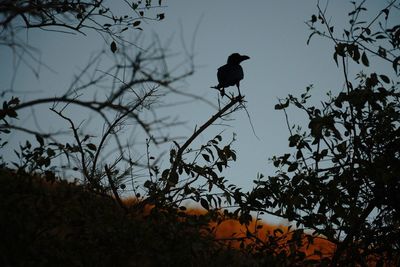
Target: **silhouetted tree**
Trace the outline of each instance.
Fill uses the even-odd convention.
[[[133,3],[130,8],[137,17],[114,15],[113,9],[101,1],[4,1],[0,10],[2,17],[0,25],[4,30],[0,36],[5,40],[4,45],[14,48],[14,41],[7,42],[20,27],[30,30],[31,28],[54,29],[62,32],[66,30],[82,33],[86,30],[93,30],[112,39],[109,51],[103,51],[91,60],[59,96],[27,99],[22,103],[13,89],[2,93],[7,98],[0,112],[1,145],[3,149],[7,144],[7,135],[18,130],[35,136],[36,142],[29,140],[14,151],[19,161],[3,163],[3,167],[10,164],[20,172],[44,174],[48,180],[54,180],[59,173],[64,170],[75,171],[81,175],[81,181],[91,189],[101,193],[112,194],[116,202],[125,209],[119,194],[126,189],[133,190],[134,195],[148,203],[165,208],[178,209],[184,200],[192,199],[207,209],[219,208],[223,206],[222,198],[230,198],[233,193],[234,185],[228,191],[225,178],[215,172],[228,167],[228,161],[236,160],[236,154],[230,146],[234,139],[226,145],[222,143],[222,136],[217,136],[198,149],[191,148],[192,142],[209,127],[244,106],[243,97],[233,97],[221,106],[211,104],[215,109],[200,127],[180,145],[178,139],[166,130],[181,123],[167,116],[159,117],[156,104],[167,94],[173,94],[207,102],[204,98],[175,88],[176,84],[194,72],[193,63],[190,54],[185,64],[186,69],[180,72],[170,70],[165,48],[157,42],[143,49],[132,46],[120,34],[129,28],[137,29],[141,20],[151,20],[143,14],[151,7],[151,1]],[[18,124],[18,120],[26,109],[34,109],[40,105],[45,105],[65,123],[66,130],[52,132]],[[133,151],[136,142],[127,140],[120,132],[128,125],[136,125],[146,137],[146,151]],[[174,141],[176,147],[170,151],[171,167],[161,172],[159,162],[163,154],[150,155],[151,146]],[[89,130],[81,125],[85,119],[103,127],[102,133],[92,137]],[[97,65],[104,56],[112,54],[114,62],[107,70],[98,70]],[[139,168],[149,174],[145,179],[138,179],[133,170]],[[71,110],[82,110],[83,117],[77,118],[70,115]],[[161,20],[165,17],[163,13],[158,13],[156,19]],[[62,164],[56,164],[55,159],[61,159]],[[22,43],[18,45],[23,49],[28,48]],[[95,94],[87,93],[94,88]],[[200,157],[204,160],[204,164],[199,163]]]
[[[358,4],[354,3],[354,8],[349,14],[349,26],[341,32],[331,24],[326,11],[318,5],[318,11],[307,23],[311,31],[311,36],[318,35],[330,39],[336,48],[333,54],[334,61],[343,72],[344,89],[338,93],[328,93],[328,99],[322,102],[320,107],[308,105],[307,101],[312,95],[311,85],[300,97],[290,95],[274,107],[284,112],[290,134],[289,147],[295,149],[294,153],[289,153],[271,158],[274,166],[278,168],[274,176],[258,179],[254,191],[247,196],[246,205],[256,210],[268,212],[295,222],[299,230],[304,229],[317,238],[325,238],[335,245],[336,249],[329,264],[333,266],[356,265],[365,266],[375,263],[379,266],[397,266],[400,262],[400,197],[400,107],[398,82],[400,57],[400,25],[396,24],[399,16],[399,1],[392,1],[374,17],[367,22],[360,19],[367,9],[364,1]],[[304,112],[309,122],[306,129],[290,124],[286,110],[292,106]],[[373,70],[374,62],[380,61],[389,63],[395,72],[383,74],[379,69]],[[348,73],[349,66],[362,65],[363,69],[352,79]]]

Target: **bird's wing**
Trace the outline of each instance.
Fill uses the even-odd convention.
[[[218,69],[217,75],[218,81],[221,86],[225,85],[227,82],[227,78],[229,75],[229,70],[228,72],[229,67],[228,65],[224,65],[219,68]]]
[[[223,87],[223,88],[236,85],[239,81],[243,79],[244,76],[242,67],[239,65],[232,65],[226,64],[218,69],[217,75],[219,84],[219,87]]]

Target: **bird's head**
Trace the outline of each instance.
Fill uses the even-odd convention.
[[[245,55],[241,55],[238,53],[235,53],[231,54],[228,58],[227,63],[229,64],[233,64],[237,65],[241,63],[241,62],[250,58],[251,57],[249,57]]]

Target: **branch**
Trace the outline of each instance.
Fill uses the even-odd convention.
[[[115,198],[115,200],[120,207],[126,212],[127,210],[126,206],[123,203],[118,193],[113,180],[112,179],[112,175],[110,170],[107,165],[105,165],[105,169],[106,175],[112,191]]]
[[[223,116],[225,112],[226,112],[236,104],[241,102],[242,100],[243,102],[243,96],[237,96],[239,97],[232,98],[230,102],[222,109],[215,114],[196,131],[195,131],[189,139],[178,149],[176,156],[169,174],[176,173],[176,170],[179,164],[182,159],[182,155],[184,152],[195,139],[207,128],[211,125],[219,118]],[[166,187],[169,191],[169,186],[170,184],[169,182]]]

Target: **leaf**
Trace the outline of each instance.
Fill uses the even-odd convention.
[[[200,201],[201,206],[207,210],[209,210],[209,205],[207,200],[203,198],[201,198]]]
[[[397,67],[399,64],[400,60],[400,56],[398,57],[393,60],[393,67],[397,75]]]
[[[233,161],[236,161],[236,157],[237,159],[236,154],[237,153],[235,153],[231,151],[231,154],[230,154],[232,158]]]
[[[40,146],[44,146],[44,141],[42,137],[43,136],[41,136],[37,134],[35,136],[37,141],[39,142]]]
[[[18,116],[15,110],[13,109],[7,109],[6,111],[8,116],[12,118],[16,118]]]
[[[387,53],[385,48],[381,47],[379,47],[378,52],[379,56],[384,57],[382,58],[386,58],[387,57]]]
[[[163,13],[159,13],[161,14],[157,14],[157,18],[160,20],[163,20],[165,18],[165,14]]]
[[[381,34],[377,36],[376,35],[375,39],[386,39],[387,37]]]
[[[286,103],[282,103],[278,104],[275,105],[275,110],[279,110],[287,108],[289,105],[289,100],[287,100]]]
[[[384,13],[385,13],[385,20],[389,19],[388,18],[389,13],[389,9],[386,8],[381,11]]]
[[[296,154],[296,159],[300,159],[303,155],[301,150],[299,149]]]
[[[179,177],[177,173],[175,172],[171,172],[169,175],[169,183],[173,185],[176,185],[178,183]]]
[[[338,63],[337,57],[338,55],[336,51],[333,56],[334,59],[337,66],[339,66]]]
[[[9,102],[8,104],[11,105],[17,105],[21,102],[20,101],[18,97],[13,97]]]
[[[210,158],[209,155],[205,154],[202,154],[203,158],[208,162],[210,162]]]
[[[136,27],[140,25],[141,23],[141,21],[136,21],[134,22],[133,23],[133,27]]]
[[[46,150],[48,156],[50,157],[55,156],[56,153],[55,153],[53,149],[49,148],[47,148],[47,152]]]
[[[113,41],[110,46],[111,51],[114,53],[115,53],[117,49],[117,45],[116,45],[115,41]]]
[[[367,67],[369,67],[369,61],[364,51],[361,58],[363,64]]]
[[[298,163],[297,162],[293,162],[288,168],[288,172],[292,172],[296,170],[298,166]]]
[[[389,82],[390,84],[390,79],[385,75],[379,75],[380,79],[384,82],[388,84]]]
[[[95,151],[97,150],[96,144],[95,146],[93,143],[90,143],[86,145],[90,150]]]
[[[311,23],[315,23],[317,20],[317,16],[313,14],[311,18]]]

